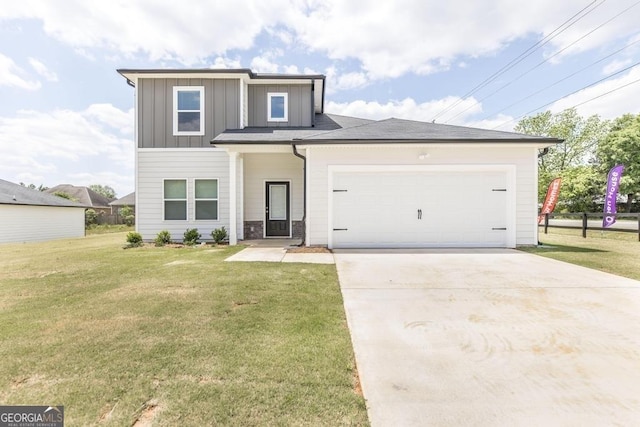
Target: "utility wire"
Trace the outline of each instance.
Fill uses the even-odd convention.
[[[527,100],[534,96],[539,94],[569,79],[595,65],[604,61],[626,49],[640,42],[640,37],[639,39],[631,43],[604,57],[569,75],[539,90],[532,93],[509,105],[497,111],[487,115],[480,120],[480,121],[488,119],[491,116],[496,115]]]
[[[561,97],[549,102],[515,118],[514,118],[501,124],[491,129],[496,129],[510,123],[520,119],[530,114],[548,106],[554,103],[577,93],[583,90],[596,85],[615,76],[632,69],[640,65],[640,61],[634,64],[609,75],[590,84]],[[639,79],[632,82],[611,90],[588,100],[575,105],[569,108],[574,108],[601,97],[621,89],[637,82],[640,81]]]
[[[593,11],[603,3],[597,5],[592,7],[598,0],[593,1],[564,22],[545,37],[534,44],[515,58],[473,88],[454,103],[445,108],[433,117],[433,121],[462,102],[466,98],[472,95],[486,86],[500,76],[531,55],[534,51],[539,49],[548,43],[554,38],[566,30]],[[584,12],[583,16],[578,16]],[[584,11],[590,8],[587,12]]]
[[[640,0],[628,7],[611,18],[583,35],[568,45],[559,50],[552,55],[518,76],[484,97],[476,101],[463,110],[459,112],[445,121],[447,123],[459,116],[471,108],[499,92],[526,75],[533,71],[576,44],[596,31],[609,23],[640,3]]]

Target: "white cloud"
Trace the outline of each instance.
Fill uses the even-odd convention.
[[[37,81],[30,81],[20,76],[24,73],[22,69],[16,65],[12,59],[0,53],[0,86],[4,86],[15,87],[32,91],[41,88],[41,83]]]
[[[491,129],[505,131],[512,131],[517,123],[512,116],[502,114],[498,114],[498,115],[494,117],[476,121],[469,121],[464,124],[466,126],[484,129]]]
[[[48,81],[53,82],[57,82],[58,78],[56,73],[49,70],[45,64],[38,60],[34,58],[29,58],[29,62],[32,67],[37,73],[43,77]]]
[[[115,184],[117,180],[111,177],[109,182],[101,182],[99,178],[112,175],[121,177],[116,184],[125,191],[133,189],[134,144],[133,139],[133,109],[124,112],[108,104],[92,104],[85,111],[55,110],[50,112],[28,111],[20,111],[13,117],[0,117],[0,144],[3,154],[0,158],[0,167],[4,178],[15,182],[28,180],[37,184],[42,183],[49,186],[65,183],[81,185],[89,185],[94,183]],[[78,176],[88,177],[86,181],[79,181]]]
[[[232,59],[225,57],[220,56],[216,57],[212,64],[211,63],[210,68],[215,69],[227,69],[242,68],[241,64],[239,59]]]
[[[459,99],[451,96],[446,98],[422,103],[417,103],[413,98],[405,98],[404,100],[396,101],[392,100],[385,103],[380,103],[376,101],[368,101],[361,100],[345,103],[338,103],[330,101],[326,103],[326,112],[337,114],[378,120],[392,117],[413,120],[430,122],[440,111]],[[460,105],[462,109],[472,106],[465,113],[460,115],[455,122],[450,124],[462,124],[466,118],[481,111],[481,107],[473,98],[463,99]]]
[[[605,75],[609,75],[616,72],[621,70],[631,64],[632,60],[630,59],[626,59],[624,60],[615,60],[609,63],[605,66],[603,67],[602,74]]]
[[[359,89],[365,87],[370,84],[370,80],[366,74],[361,72],[349,72],[342,74],[334,67],[330,67],[326,69],[325,73],[327,80],[327,94],[332,94],[339,91],[344,90]]]
[[[565,109],[576,106],[578,113],[584,116],[588,116],[597,114],[606,119],[612,119],[627,113],[637,114],[640,113],[640,103],[637,102],[640,97],[640,68],[635,68],[618,78],[608,80],[597,85],[583,90],[575,94],[562,99],[554,103],[548,108],[553,112],[559,112]]]
[[[261,56],[254,57],[251,61],[250,66],[253,71],[260,73],[277,73],[279,69],[279,65],[273,61],[273,55],[269,53]]]
[[[180,2],[151,0],[90,2],[79,0],[52,2],[48,0],[23,0],[5,4],[0,10],[0,19],[29,18],[41,20],[46,33],[84,53],[100,48],[126,56],[142,54],[153,60],[176,60],[188,65],[201,64],[213,55],[224,55],[233,49],[244,50],[254,47],[257,36],[264,34],[275,42],[301,51],[324,53],[334,60],[354,60],[361,74],[350,76],[346,80],[394,78],[407,73],[426,74],[448,69],[453,64],[461,64],[466,60],[498,53],[515,40],[533,35],[541,38],[585,6],[584,0],[540,0],[533,2],[506,0],[453,0],[442,2],[415,0],[401,0],[389,2],[364,3],[360,0],[246,0],[240,3],[229,0]],[[640,19],[640,6],[632,9],[587,37],[562,55],[598,48],[605,48],[610,43],[637,33],[637,23]],[[595,11],[561,34],[545,47],[548,54],[567,45],[632,4],[635,0],[619,0],[615,2],[605,2]],[[255,59],[257,66],[272,70],[269,58]]]

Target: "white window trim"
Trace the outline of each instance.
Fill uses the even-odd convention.
[[[204,90],[204,86],[173,86],[173,136],[203,136],[205,133],[205,118],[204,99],[205,95]],[[198,112],[200,113],[200,131],[191,131],[187,132],[178,130],[178,91],[200,91],[200,108]],[[184,112],[194,112],[198,110],[180,110]]]
[[[202,222],[206,221],[213,222],[211,221],[220,222],[220,182],[219,178],[193,178],[193,209],[194,221]],[[208,180],[217,181],[218,198],[196,198],[196,181],[200,180]],[[197,219],[196,216],[197,213],[196,208],[196,201],[217,201],[216,219]]]
[[[162,221],[176,222],[177,221],[188,221],[189,217],[188,202],[188,196],[189,184],[188,179],[184,178],[165,178],[162,182]],[[186,198],[182,199],[167,199],[165,196],[165,182],[169,180],[172,181],[185,181],[185,192]],[[186,216],[185,219],[179,219],[181,220],[173,219],[166,219],[165,204],[166,201],[185,201],[185,212]]]
[[[269,122],[288,122],[288,93],[284,92],[271,92],[267,94],[267,111],[268,115],[267,120]],[[272,117],[272,113],[271,108],[272,103],[271,101],[273,97],[284,97],[284,118],[276,118]]]

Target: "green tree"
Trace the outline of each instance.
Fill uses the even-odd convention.
[[[32,189],[40,191],[44,191],[48,189],[50,188],[48,187],[47,187],[42,184],[41,184],[38,186],[32,183],[28,184],[28,185],[22,182],[19,183],[19,184],[30,189]]]
[[[625,114],[615,120],[608,135],[598,146],[597,155],[598,161],[601,168],[601,173],[606,176],[609,169],[618,164],[623,164],[625,167],[620,184],[620,193],[627,196],[626,212],[630,212],[633,201],[637,197],[640,192],[640,115]]]
[[[116,194],[115,190],[111,187],[107,185],[94,184],[89,186],[90,189],[99,194],[100,194],[109,199],[114,199],[116,198]]]
[[[542,152],[538,160],[539,166],[539,200],[543,199],[550,181],[557,177],[563,177],[559,207],[565,210],[577,212],[584,210],[586,206],[593,206],[593,201],[602,191],[598,186],[602,185],[603,180],[598,180],[591,185],[591,180],[597,177],[595,162],[597,148],[600,142],[606,138],[610,125],[608,121],[602,120],[596,115],[590,117],[586,119],[578,115],[575,109],[568,109],[555,114],[548,111],[529,117],[524,118],[515,126],[515,131],[527,134],[562,139],[563,142],[549,148],[547,152]]]

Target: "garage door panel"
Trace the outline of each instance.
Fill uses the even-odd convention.
[[[334,189],[340,191],[333,193],[333,223],[332,238],[334,247],[405,247],[506,246],[508,238],[507,221],[508,216],[506,171],[475,171],[471,172],[414,172],[410,173],[394,172],[373,173],[369,172],[334,172]]]

